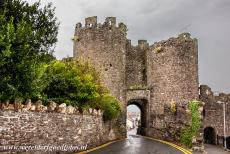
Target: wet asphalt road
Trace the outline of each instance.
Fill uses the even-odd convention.
[[[213,145],[205,144],[205,150],[206,150],[208,154],[230,154],[230,152],[225,151],[224,149],[219,146],[215,145]]]
[[[127,139],[125,140],[116,142],[109,145],[101,149],[88,153],[89,154],[182,154],[184,153],[170,146],[159,142],[144,138],[140,136],[133,135],[129,135]]]

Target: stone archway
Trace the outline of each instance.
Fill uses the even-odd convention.
[[[206,127],[204,130],[204,143],[209,144],[216,144],[216,133],[214,128],[212,127]]]
[[[141,125],[139,129],[139,134],[144,135],[146,135],[147,129],[148,131],[149,123],[149,109],[150,95],[150,91],[148,90],[128,90],[126,94],[126,108],[130,105],[135,105],[140,109],[141,115]]]
[[[131,105],[135,105],[139,108],[141,113],[139,114],[141,114],[140,121],[140,125],[137,130],[137,134],[144,135],[145,135],[145,130],[147,126],[147,102],[149,102],[145,99],[132,99],[127,102],[127,106]]]

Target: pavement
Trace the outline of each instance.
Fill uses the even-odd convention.
[[[207,152],[207,154],[230,154],[230,152],[225,151],[222,147],[216,145],[206,144],[205,145],[205,149]]]
[[[119,141],[111,144],[103,148],[99,149],[95,151],[90,152],[87,154],[182,154],[184,153],[180,151],[175,148],[174,148],[169,145],[161,143],[157,141],[152,140],[141,136],[135,135],[136,134],[136,130],[132,130],[131,132],[128,132],[128,138],[125,140]]]

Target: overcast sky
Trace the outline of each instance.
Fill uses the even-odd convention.
[[[133,44],[136,44],[138,39],[147,39],[150,44],[176,35],[177,37],[178,33],[186,31],[191,33],[192,37],[198,38],[199,48],[199,74],[200,84],[207,84],[215,91],[230,92],[230,12],[230,0],[41,0],[42,4],[46,4],[48,2],[53,2],[53,4],[56,8],[56,15],[61,24],[60,27],[55,55],[59,59],[68,56],[72,56],[73,45],[71,39],[73,37],[75,24],[81,21],[84,25],[84,18],[90,16],[98,16],[99,22],[103,22],[105,17],[109,16],[113,16],[117,17],[117,22],[124,22],[128,27],[128,38],[131,39]],[[29,2],[34,2],[37,0],[26,0]]]

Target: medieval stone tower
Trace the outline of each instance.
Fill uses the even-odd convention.
[[[74,39],[74,57],[83,61],[87,61],[93,64],[96,69],[100,71],[103,84],[108,87],[112,94],[121,101],[124,109],[123,118],[125,122],[126,107],[131,104],[137,105],[141,111],[141,127],[140,132],[145,135],[152,136],[159,138],[166,138],[177,139],[178,133],[188,120],[186,112],[187,104],[190,100],[198,99],[199,95],[198,88],[198,59],[197,40],[190,38],[190,34],[186,33],[181,34],[177,37],[155,43],[150,46],[146,40],[138,40],[138,45],[134,47],[126,37],[127,27],[122,23],[116,24],[116,17],[108,17],[103,24],[97,23],[97,17],[90,17],[85,19],[85,27],[80,23],[76,24]],[[176,110],[172,110],[173,106]]]

